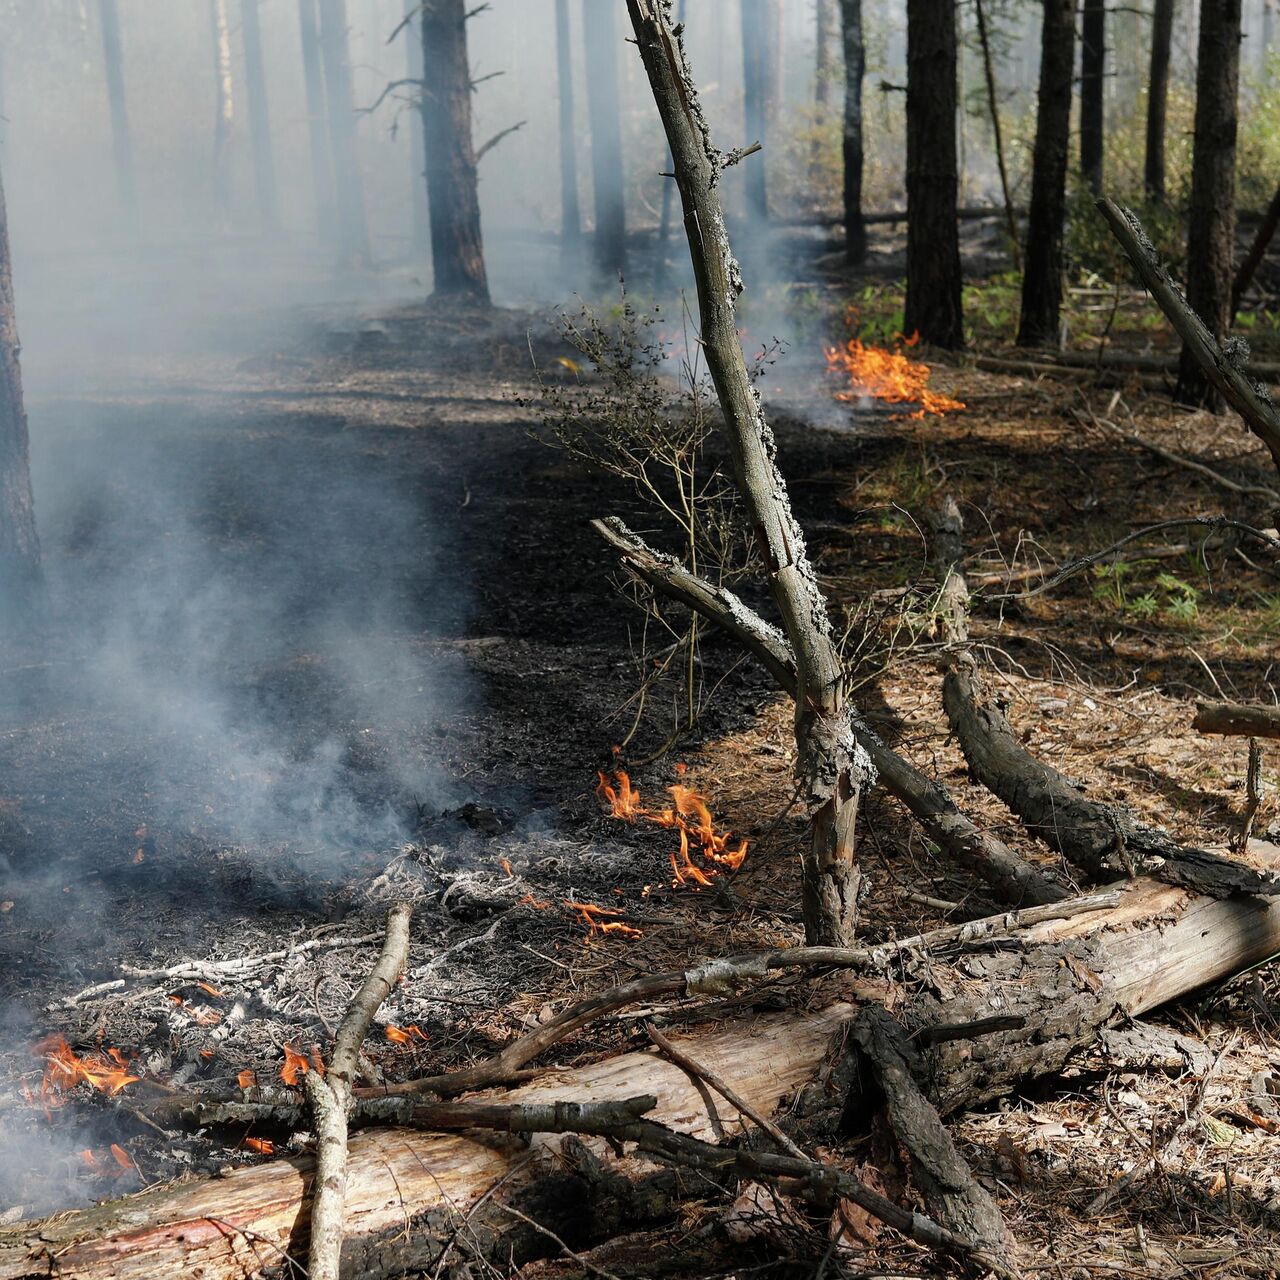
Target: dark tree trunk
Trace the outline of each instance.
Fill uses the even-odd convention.
[[[122,47],[117,0],[100,0],[100,6],[105,74],[112,129],[113,159],[118,195],[122,209],[132,225],[137,213],[136,188],[130,128],[125,90]]]
[[[29,468],[27,422],[24,405],[19,360],[20,346],[16,323],[6,212],[2,185],[0,188],[0,621],[21,611],[39,569],[39,549],[35,526]]]
[[[829,106],[834,75],[835,13],[835,0],[817,0],[816,11],[815,103],[822,108]]]
[[[595,221],[594,244],[596,266],[602,277],[616,279],[626,269],[626,214],[619,97],[618,38],[614,4],[609,0],[583,0],[583,29],[585,46]]]
[[[257,197],[264,230],[270,234],[278,230],[278,205],[275,168],[272,144],[268,96],[259,17],[260,0],[241,0],[242,33],[246,76],[246,97],[253,153]]]
[[[234,104],[229,22],[225,0],[210,0],[209,9],[214,62],[215,112],[212,159],[212,186],[213,204],[219,228],[225,232],[230,229],[231,207],[230,144],[234,117]]]
[[[843,122],[843,199],[845,228],[846,260],[854,266],[865,262],[867,245],[862,206],[864,156],[862,93],[865,68],[865,47],[862,23],[862,0],[840,0],[845,87]]]
[[[487,306],[489,294],[480,220],[477,162],[472,133],[471,81],[466,36],[467,0],[425,0],[422,10],[425,151],[435,296],[462,299]]]
[[[769,116],[769,32],[770,14],[767,0],[741,0],[743,71],[744,140],[746,146],[758,142],[767,149]],[[765,223],[768,218],[768,194],[764,156],[767,150],[744,161],[747,215],[754,223]]]
[[[906,292],[903,331],[942,348],[957,349],[964,345],[957,207],[956,113],[957,109],[957,46],[954,0],[908,0],[907,179],[908,223]]]
[[[1235,226],[1235,169],[1242,0],[1215,0],[1201,4],[1198,50],[1195,130],[1188,242],[1187,301],[1219,342],[1230,328]],[[1211,387],[1197,361],[1183,348],[1176,394],[1180,402],[1220,411],[1223,402],[1219,393]]]
[[[333,246],[336,242],[336,219],[333,174],[327,128],[327,116],[316,4],[316,0],[298,0],[301,45],[306,96],[309,146],[316,207],[317,227],[322,243]]]
[[[1106,64],[1106,0],[1084,0],[1081,40],[1080,161],[1082,178],[1095,196],[1102,195],[1104,172],[1104,95]]]
[[[406,44],[406,75],[415,84],[412,91],[414,100],[410,112],[410,127],[412,244],[416,253],[424,253],[430,245],[430,222],[424,169],[425,133],[423,118],[424,97],[423,86],[423,46],[420,28],[420,0],[405,0],[405,28],[403,34]]]
[[[1041,63],[1036,132],[1018,341],[1023,347],[1058,346],[1063,265],[1063,238],[1075,37],[1075,0],[1043,0]]]
[[[350,64],[346,0],[319,0],[319,32],[328,116],[328,128],[336,193],[339,257],[344,266],[368,266],[370,254],[362,178],[357,151],[356,118]]]
[[[561,203],[561,243],[562,265],[568,270],[576,260],[581,248],[581,220],[576,145],[577,122],[575,109],[569,0],[555,0],[557,75],[559,95],[559,128]]]
[[[1022,261],[1017,220],[1010,186],[999,106],[992,48],[982,0],[975,0],[975,9],[988,103],[1001,187],[1011,254],[1016,269],[1021,271]]]
[[[1162,205],[1166,195],[1165,143],[1169,79],[1175,0],[1156,0],[1153,13],[1147,113],[1144,180],[1148,199]]]

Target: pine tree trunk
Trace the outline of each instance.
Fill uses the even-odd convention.
[[[1215,0],[1202,4],[1198,50],[1195,131],[1188,241],[1187,302],[1219,341],[1225,337],[1231,323],[1231,288],[1234,274],[1235,172],[1242,0]],[[1176,395],[1180,402],[1220,411],[1223,402],[1219,393],[1211,387],[1197,361],[1183,348]]]
[[[278,230],[278,204],[274,156],[272,144],[268,95],[262,45],[259,9],[261,0],[241,0],[242,33],[246,78],[246,97],[253,152],[256,192],[264,231],[271,234]]]
[[[853,266],[865,263],[867,243],[862,204],[864,157],[862,92],[865,69],[865,47],[862,22],[862,0],[840,0],[840,6],[845,73],[842,151],[843,155],[843,204],[845,231],[846,261]]]
[[[307,109],[308,136],[316,210],[317,228],[321,242],[329,246],[335,245],[337,239],[334,183],[327,125],[327,115],[316,4],[316,0],[298,0],[301,45]],[[408,0],[416,7],[417,0]]]
[[[424,166],[425,148],[423,65],[423,46],[420,25],[420,0],[405,0],[405,26],[403,37],[406,43],[406,75],[414,84],[411,90],[414,101],[409,113],[410,120],[411,192],[412,245],[416,254],[424,253],[430,245],[430,222]]]
[[[1009,180],[992,51],[983,0],[975,0],[975,9],[988,103],[1001,187],[1011,254],[1016,269],[1021,270],[1022,258],[1016,215]]]
[[[1104,122],[1104,96],[1106,65],[1106,0],[1084,0],[1081,32],[1080,175],[1095,196],[1103,194],[1105,129]]]
[[[100,0],[100,9],[105,73],[112,130],[113,159],[118,195],[122,209],[132,226],[136,218],[137,208],[136,187],[123,67],[123,54],[117,0]]]
[[[835,41],[835,0],[817,0],[815,37],[816,43],[815,70],[815,102],[818,107],[825,108],[829,105],[834,74],[834,62],[833,49]]]
[[[583,29],[585,46],[595,222],[594,245],[596,266],[602,278],[616,280],[626,270],[626,218],[619,96],[618,37],[614,6],[610,1],[583,0]]]
[[[29,467],[28,428],[24,405],[19,359],[20,344],[17,331],[4,192],[0,185],[0,618],[14,616],[22,610],[39,570],[39,546],[35,527]]]
[[[480,220],[477,162],[472,133],[472,89],[466,36],[467,0],[425,0],[422,9],[425,150],[435,296],[464,299],[485,306],[490,302]]]
[[[741,0],[743,75],[744,141],[747,146],[758,142],[767,150],[744,161],[746,189],[746,213],[751,221],[762,224],[768,221],[768,192],[764,157],[767,153],[769,116],[769,35],[770,11],[766,0]]]
[[[576,144],[577,124],[575,106],[569,0],[555,0],[560,163],[561,199],[561,251],[563,268],[571,269],[581,250],[581,222]]]
[[[229,231],[231,212],[230,144],[234,117],[234,101],[229,22],[225,0],[210,0],[209,8],[214,60],[215,112],[212,159],[212,189],[214,210],[220,230]]]
[[[325,95],[328,111],[328,130],[336,195],[339,258],[344,266],[359,267],[368,265],[371,256],[365,209],[363,183],[357,151],[356,118],[351,73],[346,0],[318,0],[320,47],[325,83]]]
[[[1030,208],[1029,212],[1018,344],[1027,347],[1056,347],[1059,343],[1063,263],[1063,243],[1075,37],[1075,0],[1043,0],[1041,64]]]
[[[1175,0],[1155,0],[1152,27],[1146,132],[1144,179],[1146,194],[1151,201],[1163,205],[1166,195],[1165,144],[1169,80]]]
[[[956,115],[957,111],[955,6],[952,0],[908,0],[907,179],[908,229],[904,331],[932,345],[954,350],[964,346],[957,208]]]

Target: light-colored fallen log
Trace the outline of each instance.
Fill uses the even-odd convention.
[[[1223,702],[1199,702],[1191,727],[1199,733],[1260,738],[1280,738],[1280,707],[1261,704],[1247,704]]]

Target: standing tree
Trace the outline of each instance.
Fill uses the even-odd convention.
[[[246,97],[253,152],[256,191],[263,228],[269,235],[278,229],[278,208],[275,167],[271,136],[269,107],[259,13],[260,0],[242,0],[241,12],[246,81]]]
[[[770,50],[769,29],[770,11],[766,0],[741,0],[743,76],[744,140],[749,144],[757,142],[766,147],[770,112]],[[748,217],[757,224],[768,221],[768,199],[766,169],[762,155],[746,169],[746,201]]]
[[[411,193],[412,244],[416,253],[424,252],[430,244],[430,221],[425,176],[423,168],[425,152],[425,129],[423,117],[424,100],[422,89],[424,71],[422,38],[419,26],[420,0],[405,0],[404,37],[406,44],[406,75],[415,91],[415,100],[409,114],[410,119]]]
[[[576,262],[581,246],[581,221],[575,133],[577,125],[574,96],[569,0],[555,0],[555,7],[559,125],[559,148],[561,191],[561,250],[562,266],[567,270]]]
[[[1197,71],[1197,92],[1188,241],[1187,301],[1220,344],[1231,325],[1235,221],[1235,169],[1242,0],[1215,0],[1201,5]],[[1180,402],[1220,411],[1223,401],[1185,345],[1181,357],[1176,395]]]
[[[117,0],[100,0],[100,9],[105,73],[112,130],[113,158],[118,195],[122,209],[132,226],[137,214],[136,187],[129,120],[125,90],[122,45]]]
[[[843,173],[843,210],[845,226],[846,260],[853,265],[861,265],[866,259],[867,242],[862,202],[864,158],[863,123],[863,81],[865,70],[865,47],[862,22],[862,0],[840,0],[840,7],[845,74],[842,143]]]
[[[835,0],[817,0],[815,39],[816,43],[814,96],[816,105],[821,109],[829,105],[834,74],[835,15]]]
[[[316,0],[298,0],[298,6],[306,99],[309,146],[316,208],[317,226],[321,241],[328,245],[336,243],[336,222],[333,175],[327,129],[327,118]],[[416,8],[416,0],[408,0]]]
[[[908,0],[907,177],[908,233],[904,331],[917,334],[927,343],[951,350],[964,346],[961,273],[957,211],[958,183],[956,141],[957,86],[956,10],[953,0]]]
[[[583,0],[583,29],[586,59],[595,219],[594,247],[597,268],[602,277],[617,278],[626,269],[626,211],[619,96],[618,39],[614,6],[611,0]]]
[[[1075,38],[1075,0],[1043,0],[1040,78],[1033,165],[1031,202],[1028,221],[1018,341],[1021,346],[1057,346],[1059,338],[1063,264],[1063,246]]]
[[[983,0],[975,0],[975,10],[987,98],[1006,220],[1006,227],[1015,268],[1021,270],[1021,254],[1017,222],[1008,173],[996,82],[993,53]]]
[[[467,46],[467,0],[423,0],[421,7],[424,76],[423,109],[426,179],[430,213],[432,255],[435,296],[489,305],[489,293],[482,238],[478,190],[478,162],[472,134],[471,79]]]
[[[1081,176],[1094,196],[1102,194],[1104,171],[1104,96],[1106,65],[1106,0],[1084,0],[1081,30],[1080,147]]]
[[[1154,202],[1162,205],[1166,196],[1165,143],[1170,66],[1175,0],[1155,0],[1153,13],[1146,127],[1144,182],[1147,197]]]
[[[212,159],[212,187],[214,210],[220,229],[226,232],[230,225],[231,200],[230,159],[229,150],[234,117],[234,91],[232,71],[230,32],[226,0],[210,0],[209,6],[214,60],[215,114]]]
[[[0,618],[18,615],[39,571],[39,546],[35,527],[29,465],[28,430],[23,398],[19,358],[20,346],[16,323],[6,211],[3,190],[0,184]]]
[[[363,184],[357,148],[356,121],[350,62],[346,0],[319,0],[319,32],[328,116],[328,128],[335,185],[340,262],[348,266],[366,266],[371,259],[365,208]]]

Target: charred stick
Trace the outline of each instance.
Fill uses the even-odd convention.
[[[317,1160],[311,1220],[308,1273],[312,1280],[338,1280],[344,1229],[344,1210],[347,1176],[348,1115],[361,1046],[376,1013],[388,995],[408,960],[411,907],[398,903],[388,914],[384,944],[378,961],[352,1001],[338,1031],[327,1077],[315,1069],[306,1073],[306,1088],[315,1127]]]

